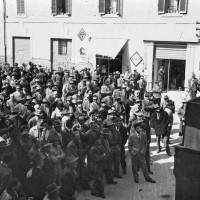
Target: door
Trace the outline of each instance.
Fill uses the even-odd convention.
[[[30,38],[18,37],[14,37],[13,40],[13,61],[14,63],[12,64],[17,63],[21,65],[22,63],[26,63],[30,62],[31,58],[30,57]]]

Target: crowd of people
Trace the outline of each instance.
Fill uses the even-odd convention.
[[[75,200],[79,190],[91,190],[91,195],[98,197],[105,198],[103,177],[105,176],[106,184],[117,184],[116,179],[121,179],[127,173],[126,162],[125,145],[128,140],[128,150],[130,154],[132,163],[132,171],[135,182],[139,182],[138,172],[140,167],[146,180],[152,183],[157,182],[149,176],[153,173],[150,168],[151,162],[149,145],[150,145],[152,131],[157,137],[157,153],[161,151],[160,141],[163,139],[167,155],[171,156],[169,145],[169,138],[172,127],[175,108],[174,102],[166,95],[163,102],[161,98],[162,89],[156,80],[152,91],[147,91],[147,83],[144,78],[136,69],[131,73],[128,68],[124,74],[118,71],[107,74],[101,72],[101,66],[97,66],[93,73],[88,67],[78,71],[73,67],[67,70],[59,69],[53,72],[31,62],[27,64],[11,66],[6,64],[0,68],[0,151],[0,200],[32,199],[37,200]]]

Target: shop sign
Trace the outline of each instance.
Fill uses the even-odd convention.
[[[87,34],[86,33],[84,29],[82,28],[78,34],[79,39],[82,41],[83,41]]]
[[[139,54],[138,52],[135,52],[131,57],[130,59],[132,63],[136,66],[137,66],[141,63],[143,59],[142,58]]]

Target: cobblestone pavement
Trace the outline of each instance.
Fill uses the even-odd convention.
[[[134,181],[131,170],[131,163],[130,158],[128,152],[126,152],[127,156],[126,160],[128,169],[127,174],[123,176],[123,179],[116,179],[119,183],[116,185],[105,185],[105,195],[107,200],[166,200],[175,200],[175,178],[173,174],[174,156],[168,157],[163,149],[158,155],[156,152],[156,139],[155,135],[152,135],[151,152],[151,156],[153,163],[151,166],[151,170],[155,173],[151,176],[156,180],[156,184],[148,183],[145,180],[142,173],[139,171],[139,182],[137,185]],[[178,134],[179,126],[179,120],[176,112],[174,115],[174,121],[172,133],[170,141],[171,141],[170,148],[173,156],[174,154],[174,149],[173,147],[181,142],[181,138]],[[102,199],[100,198],[96,198],[90,195],[90,191],[80,191],[78,199],[83,200],[91,200]]]

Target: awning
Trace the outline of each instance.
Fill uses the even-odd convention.
[[[127,39],[109,38],[92,38],[90,42],[90,54],[95,55],[100,55],[109,57],[113,59],[114,59],[123,47],[127,41]]]

